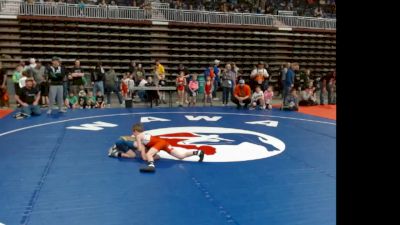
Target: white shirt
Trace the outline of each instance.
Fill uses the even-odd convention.
[[[146,83],[147,85],[148,82],[144,79],[142,79],[139,84],[138,86],[140,87],[144,87]]]
[[[266,78],[270,77],[269,76],[269,75],[266,69],[265,68],[261,69],[255,68],[257,69],[254,69],[251,73],[251,77],[253,77],[258,74],[260,73]]]

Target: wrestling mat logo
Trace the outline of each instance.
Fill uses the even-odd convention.
[[[167,140],[171,144],[173,148],[179,148],[187,150],[200,149],[204,151],[206,155],[203,162],[235,162],[261,159],[273,156],[282,153],[285,149],[285,145],[281,140],[263,133],[240,129],[217,127],[201,127],[191,126],[189,127],[176,127],[156,129],[146,131],[146,132]],[[163,158],[172,159],[176,160],[176,158],[163,151],[160,151],[159,155]],[[196,161],[199,159],[195,157],[190,157],[183,160],[187,161]]]

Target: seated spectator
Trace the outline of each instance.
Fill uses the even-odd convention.
[[[240,79],[234,90],[234,94],[232,98],[232,102],[233,102],[237,105],[237,109],[239,109],[243,107],[246,109],[251,101],[251,93],[250,86],[244,83],[246,82],[242,79]]]
[[[87,106],[87,95],[85,90],[84,89],[83,85],[79,86],[80,90],[78,94],[78,103],[81,109],[82,108],[86,108]]]
[[[274,95],[273,88],[272,86],[269,86],[267,90],[264,91],[264,99],[266,108],[271,110],[272,108],[272,99]]]
[[[105,105],[104,96],[103,96],[101,91],[98,91],[96,97],[96,103],[95,108],[105,108]]]
[[[265,105],[264,95],[262,91],[260,86],[258,85],[257,85],[253,94],[251,98],[251,104],[250,110],[254,110],[258,105],[261,109],[265,109],[266,106]]]
[[[15,96],[16,101],[22,106],[22,108],[21,112],[27,116],[34,115],[40,115],[41,113],[40,108],[38,104],[40,99],[40,90],[33,86],[33,78],[27,78],[25,81],[25,86],[19,90],[19,91]]]
[[[93,95],[93,92],[91,91],[89,91],[86,99],[87,100],[86,104],[87,102],[87,107],[92,108],[94,108],[96,105],[96,99]]]
[[[65,106],[70,109],[74,109],[79,108],[78,99],[74,92],[70,92],[68,97],[65,100]]]
[[[192,78],[189,82],[188,88],[189,92],[189,101],[188,106],[195,106],[196,104],[197,94],[199,87],[199,82],[197,80],[197,75],[193,73]]]
[[[316,95],[314,91],[315,91],[315,88],[311,86],[310,86],[308,87],[307,87],[303,90],[302,90],[300,94],[300,98],[299,105],[302,106],[309,106],[318,105]]]
[[[286,96],[283,107],[283,110],[296,111],[298,111],[298,104],[299,102],[296,89],[294,88],[292,88],[289,94],[289,95]]]

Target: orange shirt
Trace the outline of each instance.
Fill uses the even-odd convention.
[[[242,87],[241,88],[239,84],[237,85],[236,86],[234,90],[234,95],[236,95],[240,97],[246,97],[246,96],[250,97],[251,93],[251,91],[250,86],[246,84]]]

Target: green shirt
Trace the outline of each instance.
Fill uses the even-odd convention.
[[[78,100],[77,96],[71,96],[73,97],[69,96],[67,98],[70,103],[72,104],[76,104]]]

